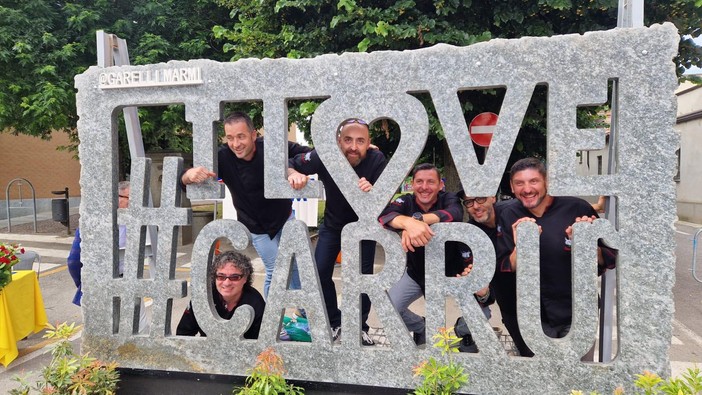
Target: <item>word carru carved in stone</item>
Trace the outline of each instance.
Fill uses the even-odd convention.
[[[150,69],[135,71],[128,71],[106,72],[100,73],[99,80],[99,88],[104,89],[126,88],[147,87],[168,86],[189,85],[202,84],[201,67],[188,67],[186,68]]]
[[[366,54],[325,55],[312,59],[246,59],[227,64],[204,60],[167,63],[168,70],[201,69],[208,79],[198,85],[102,90],[104,83],[113,87],[136,87],[132,82],[148,80],[145,71],[160,66],[128,66],[106,69],[93,67],[76,78],[82,192],[81,217],[85,327],[82,346],[100,359],[115,360],[124,367],[245,375],[259,352],[272,345],[284,359],[291,379],[413,388],[412,366],[431,356],[442,358],[437,349],[416,347],[386,293],[401,277],[407,260],[397,234],[381,227],[377,219],[421,153],[430,130],[427,110],[412,93],[429,93],[465,191],[473,197],[495,194],[537,84],[548,85],[547,132],[548,185],[551,195],[617,196],[617,226],[604,219],[574,226],[573,255],[573,323],[568,337],[554,340],[543,335],[539,315],[539,236],[537,227],[523,224],[518,238],[520,269],[517,275],[519,323],[526,342],[537,354],[532,358],[510,357],[500,345],[471,294],[489,282],[495,269],[495,251],[486,235],[467,223],[432,224],[435,236],[426,248],[426,318],[428,338],[446,323],[446,298],[454,298],[472,331],[480,353],[455,355],[470,375],[470,383],[462,391],[472,393],[568,393],[572,388],[610,392],[619,385],[630,386],[632,375],[648,370],[666,374],[672,326],[672,287],[674,282],[675,150],[679,143],[674,129],[676,75],[673,61],[680,36],[672,24],[555,37],[496,40],[461,48],[444,45],[413,51],[383,51]],[[228,238],[236,249],[246,249],[252,237],[241,223],[231,220],[213,221],[203,228],[193,246],[190,298],[207,338],[175,337],[171,328],[172,300],[187,297],[187,283],[175,278],[175,242],[179,228],[191,223],[191,210],[179,207],[181,159],[165,158],[160,207],[142,207],[150,177],[148,159],[132,159],[130,208],[118,210],[115,186],[118,174],[116,110],[126,106],[182,104],[193,131],[193,164],[217,169],[215,124],[223,118],[222,109],[228,102],[262,101],[265,132],[264,171],[266,198],[318,197],[319,184],[295,192],[285,180],[289,100],[323,98],[310,122],[313,143],[329,173],[359,218],[342,230],[342,344],[332,344],[307,229],[299,220],[285,224],[259,339],[241,339],[251,316],[242,308],[227,322],[213,310],[207,272],[216,238]],[[400,145],[370,193],[360,192],[356,174],[338,149],[335,130],[341,122],[354,116],[365,120],[392,119],[401,129]],[[618,249],[616,358],[608,364],[585,363],[580,360],[596,339],[596,240]],[[577,128],[577,107],[607,103],[608,80],[618,85],[618,145],[616,173],[597,176],[580,176],[575,171],[578,151],[604,148],[606,130]],[[457,91],[501,86],[506,92],[491,144],[483,165],[477,160]],[[282,311],[288,307],[305,307],[311,323],[312,343],[282,342],[277,339]],[[391,346],[363,348],[360,343],[360,297],[368,293]],[[444,244],[454,240],[469,245],[474,255],[474,271],[464,279],[444,276]],[[361,274],[359,245],[361,240],[375,240],[385,251],[385,266],[372,276]],[[143,274],[143,228],[158,226],[159,247],[147,279]],[[145,297],[153,298],[150,333],[136,336],[138,300]],[[118,263],[117,224],[128,226],[123,277],[104,278]],[[187,186],[190,199],[220,199],[222,186],[215,183]],[[297,262],[303,289],[286,289],[292,258]]]

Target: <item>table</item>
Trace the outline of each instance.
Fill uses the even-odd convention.
[[[0,364],[6,366],[18,356],[17,342],[30,334],[44,329],[47,323],[47,319],[42,296],[36,273],[32,270],[19,270],[13,272],[12,281],[0,291]]]

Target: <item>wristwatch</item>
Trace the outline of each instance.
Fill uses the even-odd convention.
[[[412,214],[412,218],[416,220],[424,222],[423,221],[423,216],[420,212],[416,212]]]
[[[479,303],[486,303],[490,298],[490,291],[488,288],[488,292],[483,296],[479,296],[475,295],[476,299]]]

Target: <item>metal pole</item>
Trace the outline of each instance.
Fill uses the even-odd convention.
[[[9,192],[10,188],[13,183],[17,182],[21,184],[22,181],[26,182],[29,186],[31,190],[32,194],[32,203],[33,217],[34,233],[37,233],[37,223],[36,200],[36,195],[35,190],[31,182],[24,178],[15,178],[8,183],[6,187],[6,209],[8,228],[8,233],[11,233],[11,222],[10,197]]]
[[[697,241],[699,237],[699,236],[702,232],[702,229],[699,229],[695,234],[693,238],[693,248],[692,261],[692,265],[691,269],[693,278],[697,281],[701,283],[702,283],[702,279],[697,277],[696,270],[697,245]]]
[[[643,0],[619,0],[618,16],[617,27],[623,28],[628,27],[643,27],[644,14],[643,7]]]
[[[100,29],[97,33],[98,66],[103,67],[130,65],[126,40],[122,39],[112,34],[107,34]],[[131,158],[145,157],[145,153],[142,134],[138,117],[137,107],[125,107],[123,111],[127,135]],[[157,227],[150,224],[147,228],[148,236],[151,242],[151,250],[154,257],[157,255]],[[146,190],[148,197],[148,207],[153,207],[153,199],[149,185]],[[154,258],[151,262],[157,262]]]
[[[616,284],[616,271],[608,270],[603,275],[601,281],[601,290],[602,306],[600,310],[599,357],[599,362],[608,362],[612,360],[612,350],[613,316],[615,297],[614,293]],[[607,172],[609,175],[616,174],[618,159],[618,81],[614,80],[612,88],[611,107],[611,117],[609,143],[608,168]],[[619,0],[617,28],[643,27],[643,0]],[[611,197],[607,197],[605,213],[605,217],[618,229],[618,221],[616,203]]]
[[[70,221],[70,207],[69,192],[69,188],[65,187],[66,208],[67,214],[66,221],[67,231],[67,235],[71,236]]]

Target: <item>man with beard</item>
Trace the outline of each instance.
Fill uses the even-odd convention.
[[[498,238],[498,264],[501,273],[515,273],[518,266],[515,242],[516,227],[519,223],[527,221],[534,222],[540,227],[540,244],[541,318],[543,331],[548,337],[559,338],[564,337],[570,330],[572,315],[571,257],[572,224],[576,222],[591,222],[598,217],[591,204],[582,199],[574,197],[556,197],[548,194],[548,182],[545,164],[535,158],[526,158],[518,161],[512,166],[510,173],[510,185],[513,193],[520,204],[512,204],[502,209],[498,221],[502,231],[502,236]],[[606,247],[600,243],[598,250],[598,268],[600,272],[614,267],[616,260],[616,251]]]
[[[533,356],[533,352],[527,347],[520,333],[517,323],[516,300],[516,277],[514,272],[501,272],[496,264],[496,270],[487,295],[476,294],[478,301],[489,302],[488,296],[494,298],[499,306],[503,324],[510,334],[518,351],[521,356],[529,357]],[[504,208],[509,205],[518,204],[518,200],[514,199],[497,203],[497,199],[493,196],[485,197],[474,197],[466,196],[462,190],[457,194],[462,198],[462,202],[470,217],[469,223],[478,227],[489,237],[497,251],[497,241],[501,234],[501,230],[497,225],[497,219]],[[463,336],[462,344],[470,344],[471,340]]]
[[[265,267],[264,296],[267,297],[272,276],[283,226],[289,220],[293,218],[291,199],[268,199],[264,197],[264,145],[263,138],[258,137],[251,118],[243,112],[233,112],[224,119],[225,143],[218,151],[218,174],[203,167],[191,168],[182,175],[181,180],[183,184],[201,183],[212,177],[219,176],[231,193],[238,221],[245,225],[251,233],[253,245],[262,260]],[[311,148],[288,142],[288,155],[292,157],[301,153],[309,152]],[[299,276],[296,265],[294,264],[290,289],[300,289]]]
[[[358,221],[358,217],[339,189],[332,177],[324,166],[315,150],[308,153],[299,155],[290,160],[288,180],[293,188],[298,189],[303,188],[307,181],[307,175],[316,173],[324,184],[326,199],[323,223],[319,227],[317,244],[315,251],[315,259],[334,341],[341,336],[341,312],[338,307],[336,289],[332,277],[336,259],[341,249],[341,232],[346,224]],[[385,167],[387,158],[377,149],[370,149],[370,140],[368,124],[364,120],[352,118],[342,123],[337,131],[338,146],[359,178],[358,187],[365,192],[370,191]],[[372,274],[376,243],[371,241],[363,241],[361,245],[362,274]],[[368,295],[362,294],[362,326],[361,341],[364,346],[371,346],[375,344],[368,334],[369,327],[367,321],[371,305]]]
[[[407,253],[407,269],[399,281],[389,291],[389,296],[394,307],[400,314],[408,330],[413,332],[415,344],[421,345],[426,343],[425,323],[424,318],[409,310],[409,305],[425,293],[425,261],[424,248],[435,234],[429,226],[439,222],[462,222],[463,212],[458,197],[454,193],[442,191],[443,182],[437,168],[428,162],[415,166],[412,175],[412,187],[413,193],[400,196],[388,205],[379,217],[379,222],[387,228],[401,231],[401,240],[403,248]],[[447,262],[446,274],[450,276],[467,274],[466,265],[457,246],[457,242],[451,247],[447,244],[446,258]]]

